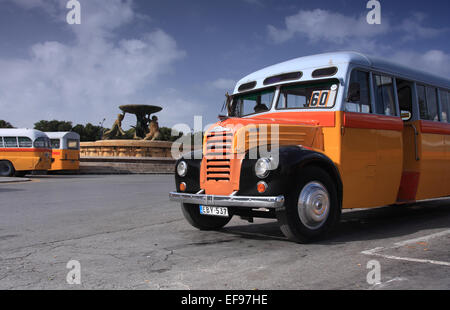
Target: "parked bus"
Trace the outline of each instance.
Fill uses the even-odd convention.
[[[249,75],[238,82],[233,94],[227,102],[228,114],[205,133],[203,154],[189,154],[178,160],[176,166],[176,192],[169,193],[172,200],[181,202],[184,215],[193,226],[205,230],[216,230],[227,224],[234,215],[250,220],[256,217],[277,218],[282,231],[289,239],[299,242],[306,242],[328,232],[338,223],[342,209],[369,208],[450,196],[450,80],[374,57],[350,52],[339,52],[303,57],[269,67]],[[279,132],[276,141],[270,139],[265,143],[278,151],[278,160],[265,156],[250,158],[252,142],[261,144],[264,126]],[[240,139],[246,142],[239,146]]]
[[[38,130],[24,129],[0,129],[0,176],[17,176],[21,177],[33,171],[47,171],[51,165],[51,150],[50,141],[46,134]]]
[[[80,149],[80,137],[78,133],[72,132],[45,132],[50,139],[52,150],[52,163],[50,171],[64,171],[77,170],[79,169]]]

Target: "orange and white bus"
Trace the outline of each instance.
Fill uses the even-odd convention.
[[[450,80],[385,60],[351,52],[339,52],[303,57],[265,68],[247,76],[238,82],[232,95],[227,102],[228,114],[206,132],[202,154],[189,154],[177,161],[176,180],[177,191],[170,193],[171,200],[181,202],[184,216],[195,227],[207,230],[222,228],[235,215],[251,221],[254,217],[277,218],[282,232],[289,238],[298,242],[305,242],[329,232],[339,221],[341,209],[368,208],[450,196]],[[249,157],[253,146],[264,144],[276,153],[275,157],[257,154],[256,158]],[[276,139],[268,138],[266,132],[278,132]]]
[[[23,176],[33,171],[47,171],[51,165],[51,150],[50,141],[46,134],[38,130],[26,129],[0,129],[0,176]]]
[[[52,163],[50,171],[70,171],[79,169],[80,157],[80,137],[78,133],[72,132],[46,132],[46,133],[50,140],[52,149]]]

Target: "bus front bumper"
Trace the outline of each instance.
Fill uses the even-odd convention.
[[[284,204],[284,196],[270,197],[241,196],[232,195],[228,196],[211,195],[199,194],[192,194],[175,192],[171,192],[169,195],[171,201],[175,201],[188,204],[195,204],[209,206],[232,207],[255,208],[261,208],[274,209],[281,208]]]

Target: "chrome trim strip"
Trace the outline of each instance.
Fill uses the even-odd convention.
[[[284,196],[270,197],[241,196],[234,196],[236,195],[228,196],[211,195],[197,194],[191,194],[185,193],[171,192],[169,195],[170,200],[184,203],[193,204],[198,204],[210,206],[236,207],[257,208],[263,208],[272,209],[279,208],[283,206],[285,201]]]

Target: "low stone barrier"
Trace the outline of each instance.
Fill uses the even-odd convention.
[[[100,157],[106,157],[151,158],[155,157],[158,158],[172,158],[171,153],[172,142],[158,141],[130,140],[103,140],[105,141],[87,142],[82,142],[80,145],[80,156],[85,158]]]
[[[166,158],[144,157],[140,158],[130,157],[80,157],[80,167],[79,174],[173,174],[175,169],[175,160],[171,158]]]

